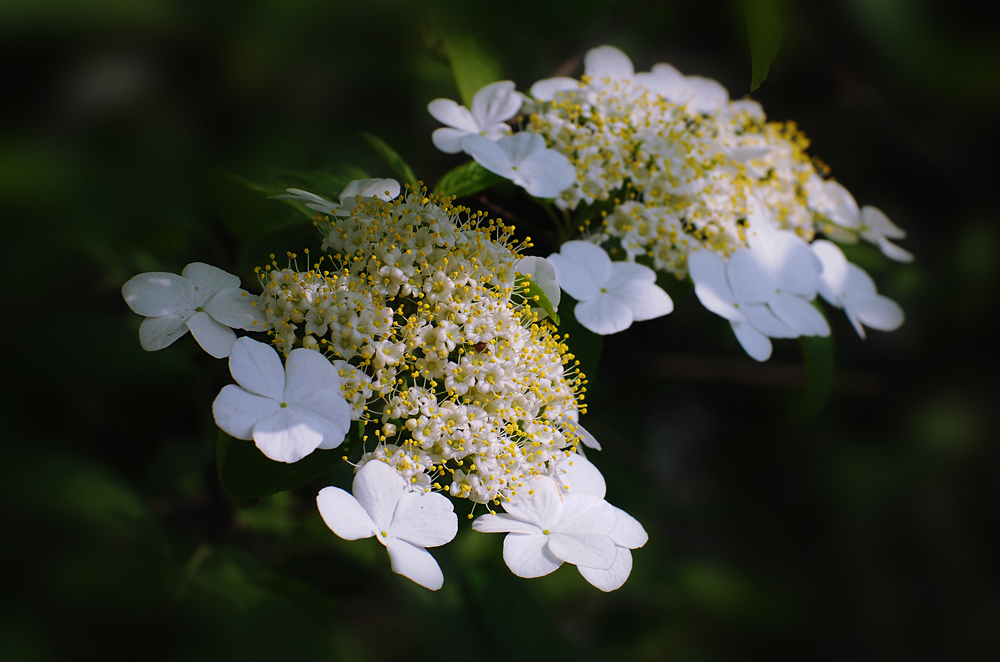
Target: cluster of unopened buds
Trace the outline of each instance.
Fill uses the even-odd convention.
[[[771,339],[830,334],[829,325],[813,302],[817,294],[846,313],[862,336],[864,326],[890,330],[902,323],[902,313],[833,242],[872,241],[893,259],[912,259],[888,240],[903,234],[876,208],[860,209],[842,185],[824,178],[804,151],[805,140],[793,127],[767,122],[755,101],[730,101],[724,87],[707,79],[683,76],[667,64],[637,75],[626,55],[609,46],[589,51],[583,80],[560,78],[538,81],[525,96],[508,80],[488,85],[476,94],[470,110],[443,98],[430,103],[430,113],[449,126],[433,132],[433,143],[444,152],[469,154],[478,164],[564,211],[591,209],[600,221],[545,258],[523,254],[533,245],[499,220],[455,204],[452,197],[382,179],[352,181],[335,201],[295,188],[280,196],[311,209],[324,236],[321,258],[305,253],[303,269],[292,254],[285,268],[273,261],[257,270],[261,294],[248,293],[237,277],[201,262],[188,265],[181,274],[142,273],[123,285],[124,299],[143,320],[139,341],[147,351],[163,349],[188,332],[212,357],[227,358],[235,383],[222,388],[212,407],[218,428],[233,439],[251,442],[274,462],[295,463],[314,453],[337,453],[354,427],[375,431],[356,459],[352,493],[331,485],[318,492],[317,508],[330,530],[346,540],[375,537],[388,549],[393,570],[432,590],[443,586],[442,571],[427,549],[452,541],[459,527],[451,496],[486,510],[471,523],[476,532],[504,532],[503,559],[518,577],[539,577],[569,562],[594,586],[608,592],[622,586],[632,570],[631,550],[646,544],[646,533],[637,521],[605,500],[605,480],[583,452],[601,446],[579,423],[587,383],[557,326],[561,290],[576,301],[572,314],[583,327],[602,335],[672,312],[674,302],[657,284],[657,271],[691,281],[702,305],[729,321],[741,345],[758,361],[771,356]]]

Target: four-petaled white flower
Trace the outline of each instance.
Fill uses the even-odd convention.
[[[457,520],[451,501],[439,493],[421,493],[409,491],[406,479],[384,462],[376,460],[367,463],[358,471],[353,483],[353,495],[337,487],[327,487],[321,490],[317,497],[319,511],[328,527],[344,540],[355,540],[374,536],[386,547],[390,557],[392,570],[431,590],[438,590],[443,584],[443,573],[433,557],[425,548],[443,545],[452,540],[457,532]]]
[[[545,139],[537,133],[522,132],[514,135],[503,137],[495,141],[483,136],[474,134],[467,135],[461,139],[462,148],[486,169],[512,181],[533,196],[540,198],[554,198],[576,181],[576,170],[566,156],[555,150],[546,147]]]
[[[523,104],[524,96],[515,90],[515,84],[510,81],[499,81],[485,86],[476,93],[473,99],[471,111],[450,99],[434,99],[428,106],[428,110],[434,118],[447,125],[434,131],[432,135],[433,144],[440,150],[447,153],[457,153],[463,151],[462,138],[468,135],[481,135],[492,141],[511,133],[511,128],[506,122],[517,114]]]
[[[253,440],[262,453],[272,460],[289,463],[298,461],[318,449],[333,449],[342,443],[351,423],[352,408],[342,393],[342,380],[336,368],[319,351],[303,348],[296,349],[287,355],[284,368],[275,348],[248,338],[242,338],[233,345],[229,363],[232,375],[239,385],[226,385],[213,402],[213,412],[217,426],[236,439]]]
[[[576,318],[584,327],[600,335],[613,334],[627,329],[633,322],[651,319],[670,313],[674,305],[668,294],[655,284],[655,272],[646,266],[630,262],[613,262],[604,250],[589,242],[576,240],[563,243],[559,252],[548,256],[555,269],[560,287],[578,301],[574,313]]]
[[[486,533],[508,533],[504,541],[503,554],[505,562],[515,575],[526,578],[540,577],[555,571],[564,562],[599,570],[608,570],[613,567],[617,554],[616,544],[610,535],[616,524],[617,518],[614,507],[595,495],[582,492],[563,493],[553,478],[548,476],[537,476],[525,480],[511,500],[502,504],[506,513],[482,515],[473,522],[473,530]]]
[[[877,294],[876,286],[870,276],[858,266],[848,262],[841,249],[834,244],[824,240],[819,240],[812,243],[812,249],[823,265],[819,289],[820,295],[833,306],[843,309],[860,337],[865,338],[864,325],[878,330],[891,331],[901,326],[904,320],[904,312],[898,304],[887,297]]]
[[[695,286],[695,293],[704,307],[729,321],[733,331],[744,350],[757,361],[765,361],[771,356],[772,346],[769,337],[791,337],[795,334],[763,304],[742,305],[737,302],[727,276],[726,263],[714,252],[707,250],[699,250],[688,255],[688,271]]]
[[[614,564],[608,569],[591,568],[581,565],[577,566],[581,574],[589,583],[605,592],[613,591],[621,587],[629,576],[632,568],[631,549],[642,547],[648,540],[648,535],[640,523],[621,509],[615,507],[617,519],[615,526],[609,534],[616,546],[616,556]],[[582,492],[592,494],[603,499],[606,492],[606,482],[597,467],[581,454],[572,453],[555,464],[553,471],[553,476],[564,493]]]
[[[232,328],[265,331],[266,318],[259,306],[254,305],[258,300],[240,288],[240,278],[213,266],[195,262],[187,265],[180,275],[164,272],[150,272],[137,275],[123,285],[122,292],[125,301],[133,311],[146,317],[139,329],[140,344],[147,352],[165,348],[190,331],[201,347],[213,357],[223,358],[228,356],[237,337]]]
[[[792,331],[791,336],[829,336],[829,327],[824,317],[810,302],[816,298],[822,266],[805,241],[792,232],[776,229],[765,208],[753,198],[748,198],[749,230],[747,234],[747,248],[739,248],[730,257],[726,267],[726,274],[736,302],[742,306],[766,304],[772,313]],[[783,337],[778,334],[772,334],[760,329],[773,337]]]
[[[334,215],[348,215],[354,208],[353,202],[357,197],[366,198],[376,197],[386,200],[392,200],[400,194],[401,186],[395,179],[385,179],[376,178],[351,181],[340,193],[338,202],[332,202],[320,196],[310,192],[295,188],[286,189],[287,193],[268,197],[271,199],[287,199],[302,202],[306,207],[325,214]]]

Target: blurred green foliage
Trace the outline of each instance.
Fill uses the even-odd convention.
[[[607,476],[610,501],[637,516],[651,534],[624,589],[607,596],[588,586],[571,566],[532,582],[513,577],[501,561],[502,536],[462,534],[436,553],[446,574],[445,588],[434,595],[393,574],[377,541],[343,542],[324,527],[313,502],[320,486],[351,482],[351,466],[340,463],[323,479],[238,510],[217,481],[211,401],[230,376],[187,337],[160,353],[143,353],[136,342],[139,319],[124,306],[119,287],[134,274],[203,260],[238,274],[254,289],[254,267],[320,243],[308,215],[293,203],[264,199],[290,185],[332,196],[351,178],[394,174],[359,134],[377,134],[426,182],[440,181],[460,160],[432,149],[426,104],[435,97],[466,98],[483,70],[515,81],[522,90],[544,76],[579,73],[586,49],[607,42],[626,50],[640,70],[668,60],[685,73],[717,77],[737,98],[746,92],[747,28],[737,3],[613,2],[602,0],[498,7],[476,3],[236,2],[48,2],[0,4],[5,95],[0,126],[0,205],[8,238],[10,311],[39,318],[11,325],[5,470],[2,493],[4,591],[0,611],[0,660],[41,660],[141,654],[150,659],[418,659],[456,649],[478,656],[722,660],[788,655],[809,659],[995,659],[1000,652],[995,530],[1000,514],[999,452],[991,424],[1000,392],[989,361],[996,343],[989,313],[998,296],[998,228],[993,193],[1000,55],[995,24],[951,2],[786,3],[782,47],[758,96],[773,119],[794,119],[813,140],[813,149],[863,204],[876,204],[909,232],[914,265],[894,265],[862,246],[851,254],[908,313],[902,330],[859,340],[843,317],[833,313],[835,372],[826,406],[812,417],[801,416],[807,378],[798,347],[779,342],[773,360],[758,366],[743,355],[726,325],[683,296],[673,314],[606,339],[589,374],[587,426],[605,446],[593,459]],[[462,201],[504,218],[547,254],[558,240],[550,221],[508,188]]]

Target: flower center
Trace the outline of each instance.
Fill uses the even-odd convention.
[[[287,406],[288,406],[286,402],[281,402],[280,405],[281,408],[287,408]]]
[[[549,535],[549,533],[550,533],[548,529],[546,529],[542,531],[544,535]]]
[[[204,310],[204,308],[200,306],[196,308],[196,312],[203,312]]]

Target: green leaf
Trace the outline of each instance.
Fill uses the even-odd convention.
[[[476,40],[469,37],[460,36],[458,37],[447,37],[442,40],[442,45],[445,55],[448,59],[463,103],[466,107],[471,108],[473,96],[485,85],[501,80],[501,75],[498,63],[480,48]]]
[[[539,308],[547,314],[557,326],[560,324],[560,318],[544,290],[527,275],[520,275],[516,277],[514,287],[514,294],[530,302],[532,308]]]
[[[832,385],[834,373],[834,356],[832,336],[823,337],[813,336],[804,336],[799,339],[805,363],[807,376],[807,384],[804,405],[805,417],[811,418],[820,412],[828,398]]]
[[[233,237],[245,243],[253,243],[270,234],[298,226],[305,226],[311,223],[312,212],[305,216],[301,209],[294,206],[278,204],[265,198],[269,195],[274,195],[284,191],[274,186],[250,181],[234,173],[224,173],[220,175],[210,175],[208,185],[215,207],[224,226]]]
[[[446,194],[461,197],[472,195],[504,181],[504,178],[484,168],[474,161],[469,161],[453,169],[444,175],[435,185],[431,192],[442,192]]]
[[[218,476],[225,490],[240,507],[252,506],[260,498],[300,487],[327,473],[347,455],[351,447],[362,435],[362,428],[355,422],[351,426],[346,439],[340,447],[329,450],[317,450],[295,463],[276,462],[264,456],[252,441],[238,440],[221,431],[218,436],[216,454]]]
[[[778,51],[783,32],[783,26],[778,8],[778,0],[742,0],[743,7],[746,17],[752,60],[752,78],[750,90],[754,91],[760,86],[766,77]]]
[[[411,168],[399,154],[380,138],[372,134],[366,133],[359,134],[376,152],[402,181],[409,184],[413,190],[417,190],[419,186],[417,178]]]

